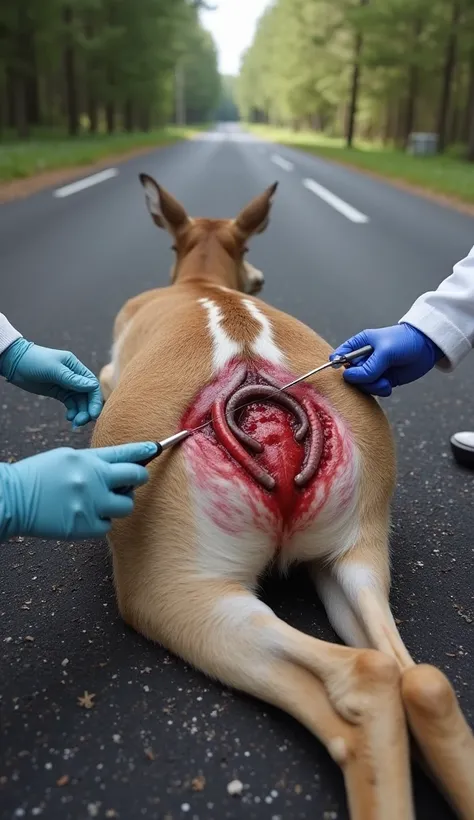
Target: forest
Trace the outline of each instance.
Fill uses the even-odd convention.
[[[220,79],[218,71],[216,48],[211,36],[200,24],[199,10],[207,5],[200,0],[73,0],[2,0],[0,7],[0,139],[27,140],[30,136],[52,132],[63,133],[73,137],[83,134],[147,131],[171,121],[197,123],[212,120],[220,99]]]
[[[333,137],[344,136],[348,148],[358,139],[406,149],[411,132],[437,133],[437,153],[452,151],[474,162],[474,0],[275,0],[260,19],[253,43],[245,54],[237,88],[238,105],[243,119],[292,129],[321,131]]]

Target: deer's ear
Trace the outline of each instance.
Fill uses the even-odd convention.
[[[148,209],[154,222],[158,228],[167,229],[173,236],[189,224],[189,217],[182,205],[170,194],[157,183],[153,178],[146,174],[140,174],[140,180],[145,191],[145,195]]]
[[[268,226],[272,200],[278,186],[278,182],[275,182],[260,195],[254,198],[239,214],[234,221],[234,225],[238,230],[246,239],[253,235],[262,233]]]

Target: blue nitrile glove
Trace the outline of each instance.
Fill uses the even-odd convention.
[[[111,527],[110,519],[126,517],[132,512],[134,504],[132,495],[117,494],[113,490],[129,486],[136,487],[146,483],[148,476],[146,468],[135,463],[147,459],[157,451],[156,444],[150,443],[134,443],[112,447],[83,450],[61,448],[30,457],[13,464],[0,464],[0,541],[15,535],[25,535],[76,540],[104,536]]]
[[[54,398],[63,402],[67,409],[67,418],[76,427],[85,425],[90,421],[98,418],[102,409],[103,401],[98,380],[91,371],[87,368],[70,352],[52,349],[39,346],[20,338],[11,344],[0,356],[0,374],[13,384],[29,392]]]
[[[374,351],[364,362],[358,360],[344,371],[344,378],[348,383],[356,385],[364,392],[383,397],[390,396],[393,388],[419,379],[432,369],[438,360],[443,357],[442,351],[426,336],[407,322],[390,327],[366,330],[354,336],[336,349],[330,356],[331,360],[336,355],[343,355],[366,345],[371,345]]]

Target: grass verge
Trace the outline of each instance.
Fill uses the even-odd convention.
[[[341,163],[433,193],[442,195],[463,203],[474,204],[474,165],[450,154],[430,157],[416,157],[397,150],[384,148],[380,145],[365,143],[358,143],[356,148],[348,149],[343,140],[309,132],[300,132],[296,133],[286,129],[249,125],[248,130],[271,141],[321,156],[323,158]]]
[[[8,182],[27,178],[49,171],[91,165],[105,158],[117,156],[142,149],[159,147],[192,137],[201,128],[180,128],[172,126],[144,133],[120,133],[113,135],[81,136],[77,138],[69,138],[62,135],[42,133],[25,142],[11,141],[0,142],[0,182]]]

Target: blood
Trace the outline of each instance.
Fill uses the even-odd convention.
[[[343,474],[352,456],[352,448],[332,408],[312,386],[305,384],[293,388],[291,394],[304,410],[309,422],[309,430],[303,441],[297,441],[300,422],[290,410],[265,400],[256,400],[248,407],[235,413],[235,420],[241,433],[239,441],[229,426],[226,411],[227,404],[234,393],[247,385],[281,385],[295,377],[291,372],[262,360],[251,363],[234,361],[197,395],[181,421],[183,428],[190,429],[212,420],[210,424],[183,444],[194,475],[194,481],[212,500],[212,508],[206,511],[225,532],[238,533],[242,525],[241,498],[243,492],[255,526],[268,530],[270,526],[279,537],[305,527],[324,507],[336,479]],[[347,502],[353,487],[339,487],[340,503]]]
[[[218,442],[254,480],[268,491],[273,491],[277,485],[276,479],[257,459],[257,452],[250,453],[245,450],[243,446],[235,437],[228,425],[226,415],[225,400],[220,400],[213,405],[212,412],[213,428]],[[262,446],[260,453],[264,452],[264,446]]]

